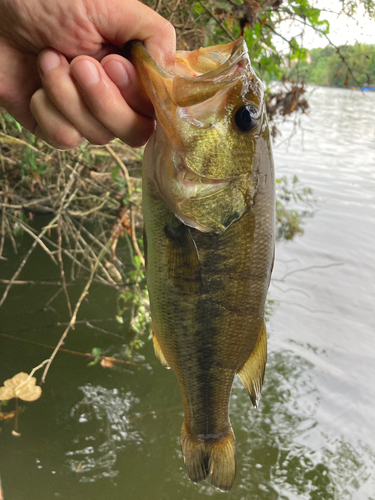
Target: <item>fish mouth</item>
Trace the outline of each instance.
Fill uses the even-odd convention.
[[[236,127],[235,112],[243,108],[255,110],[254,118],[257,124],[263,111],[263,94],[261,84],[251,67],[246,44],[243,38],[225,45],[203,48],[190,52],[177,52],[174,70],[166,71],[157,64],[140,41],[129,42],[127,49],[130,60],[135,67],[139,78],[154,107],[158,125],[155,133],[160,152],[156,155],[154,164],[149,170],[147,175],[154,180],[162,198],[174,214],[185,224],[201,231],[221,234],[250,207],[256,188],[252,165],[254,134],[246,136]],[[245,161],[237,161],[242,150]]]
[[[250,76],[257,79],[252,69],[248,56],[248,50],[244,39],[240,38],[228,44],[198,49],[192,52],[184,51],[177,51],[174,71],[166,71],[150,56],[142,42],[136,40],[128,42],[125,49],[125,54],[135,67],[146,92],[154,106],[156,118],[165,131],[168,137],[176,136],[176,132],[172,126],[177,114],[181,118],[190,119],[191,124],[200,127],[204,127],[204,120],[194,115],[204,115],[206,110],[204,105],[196,108],[195,105],[205,103],[206,108],[210,106],[216,109],[225,104],[225,98],[239,80],[248,80]],[[259,94],[259,102],[251,103],[260,106],[262,98]],[[216,103],[210,100],[216,97]]]

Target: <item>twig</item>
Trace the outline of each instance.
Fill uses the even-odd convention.
[[[24,280],[13,280],[0,279],[0,283],[4,284],[8,284],[12,282],[13,285],[33,285],[31,286],[40,285],[46,285],[61,286],[61,282],[38,281]]]
[[[0,239],[1,237],[0,246],[0,259],[2,256],[5,240],[5,216],[6,208],[2,206],[1,228],[0,231]]]
[[[18,218],[10,214],[8,215],[14,220],[22,227],[24,231],[34,238],[41,247],[48,255],[51,259],[56,266],[57,262],[53,255],[49,249],[38,236],[38,235],[33,232],[28,226],[28,225]]]
[[[5,223],[7,227],[8,234],[10,238],[13,248],[14,253],[17,255],[18,253],[17,247],[12,231],[7,217],[5,220]]]
[[[23,140],[9,135],[2,132],[0,132],[0,137],[3,137],[3,142],[7,143],[8,144],[12,144],[16,143],[24,145],[28,147],[34,151],[44,156],[45,156],[45,153],[39,149],[33,146],[27,142]]]
[[[21,263],[9,282],[6,288],[0,301],[0,307],[1,307],[6,299],[6,298],[13,283],[17,278],[21,272],[28,259],[32,253],[38,243],[40,243],[36,239],[29,249]],[[45,227],[39,234],[39,241],[47,231],[47,227]],[[58,217],[56,216],[54,220],[55,221]]]
[[[97,239],[94,235],[83,226],[81,226],[81,230],[93,241],[101,248],[103,249],[105,246],[101,241]],[[116,264],[122,266],[124,265],[116,256]],[[72,219],[72,222],[75,223],[74,219]]]
[[[145,266],[145,261],[143,256],[139,248],[138,243],[136,237],[135,225],[134,216],[134,212],[132,204],[130,205],[131,225],[131,236],[133,245],[143,267]]]
[[[129,195],[130,196],[132,192],[132,188],[129,175],[128,170],[124,163],[123,162],[114,150],[107,144],[105,147],[107,150],[113,157],[118,163],[123,172],[128,185],[128,189]]]
[[[87,243],[81,234],[75,227],[71,220],[69,218],[68,221],[71,225],[72,228],[75,233],[75,238],[79,240],[85,246],[88,253],[91,254],[92,258],[95,259],[96,255],[93,249]],[[108,281],[114,284],[115,282],[101,262],[99,262],[98,266],[99,265],[101,270],[105,275]],[[106,246],[103,246],[102,251],[108,252],[108,248],[111,246],[112,242],[112,238],[108,241]],[[86,260],[90,260],[89,258]]]
[[[348,62],[346,61],[345,56],[342,55],[340,48],[333,43],[330,38],[325,32],[325,31],[321,29],[306,22],[306,20],[299,19],[299,18],[295,16],[294,12],[290,11],[287,7],[281,10],[283,10],[289,14],[293,19],[294,20],[300,23],[304,24],[304,26],[308,26],[317,32],[322,34],[326,39],[331,46],[335,48],[335,49],[339,55],[340,58],[347,68],[348,72],[349,72],[353,79],[358,85],[360,87],[362,87],[360,83],[354,75],[354,74]]]
[[[63,209],[67,207],[75,195],[76,191],[73,192],[65,203],[64,202],[73,184],[75,175],[76,173],[78,176],[83,167],[77,164],[74,171],[73,171],[69,180],[61,197],[61,203],[60,208],[57,214],[47,226],[45,226],[38,236],[39,240],[44,236],[51,226],[53,226],[60,216]],[[36,239],[29,249],[17,270],[12,277],[4,292],[2,297],[0,301],[0,308],[5,301],[13,282],[17,279],[28,259],[34,250],[39,241]]]
[[[107,192],[104,196],[104,199],[101,204],[90,209],[85,212],[75,211],[69,210],[69,215],[76,217],[85,217],[88,215],[89,215],[94,212],[100,211],[102,208],[107,202],[108,197],[108,193]]]
[[[200,1],[200,4],[217,23],[225,32],[231,40],[234,40],[235,39],[233,35],[225,26],[215,14],[211,12],[211,10],[206,6],[204,2]]]
[[[69,313],[69,317],[70,316],[72,315],[72,311],[70,299],[67,289],[65,275],[64,266],[62,256],[62,241],[61,222],[62,224],[61,217],[60,219],[59,217],[57,230],[58,234],[58,259],[60,266],[60,274],[62,281],[62,286],[66,300]]]
[[[2,336],[10,339],[28,343],[42,347],[48,349],[54,350],[56,347],[52,346],[27,339],[22,338],[0,333],[0,336]],[[91,359],[93,359],[97,356],[90,353],[84,353],[77,351],[67,349],[63,348],[60,348],[59,352],[61,352]],[[124,364],[133,366],[138,368],[142,367],[136,363],[132,361],[128,361],[115,358],[111,357],[111,361],[120,364]],[[45,361],[35,369],[35,367],[30,375],[30,376],[39,368],[45,364],[46,364],[48,360],[43,360]],[[76,322],[77,324],[82,322]],[[103,358],[106,356],[100,356]]]
[[[43,309],[43,311],[46,311],[49,307],[52,302],[61,294],[63,290],[61,287],[60,289],[56,291],[53,295],[46,303]]]
[[[104,255],[107,249],[101,251],[93,267],[92,268],[90,276],[83,290],[83,291],[76,304],[73,314],[67,327],[63,333],[51,356],[47,361],[47,364],[43,374],[41,382],[44,383],[49,369],[56,355],[63,343],[69,332],[73,327],[75,323],[78,312],[83,301],[86,296],[87,296],[95,274],[101,259]]]

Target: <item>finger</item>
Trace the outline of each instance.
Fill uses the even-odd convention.
[[[94,116],[109,130],[126,143],[134,147],[138,147],[144,144],[150,137],[154,129],[154,120],[136,112],[132,109],[122,96],[120,91],[117,87],[107,75],[100,63],[93,59],[86,56],[79,56],[72,61],[70,66],[72,75],[77,83],[80,93],[86,104]]]
[[[111,12],[116,13],[115,16],[99,16],[93,20],[102,36],[118,47],[123,47],[130,40],[138,39],[143,41],[150,55],[164,68],[173,67],[175,54],[176,42],[175,31],[172,24],[155,12],[154,10],[137,0],[127,0],[125,9],[123,0],[112,0],[111,5]]]
[[[38,61],[43,85],[50,99],[59,110],[76,129],[93,144],[106,144],[114,138],[114,134],[107,129],[99,120],[95,118],[85,103],[80,94],[76,84],[70,73],[70,66],[65,57],[53,50],[45,50],[39,56]]]
[[[80,145],[87,140],[81,134],[63,114],[58,109],[49,98],[45,90],[42,88],[37,90],[31,98],[30,107],[32,113],[35,119],[37,124],[33,133],[55,147],[62,150],[71,149]]]
[[[101,61],[101,64],[109,78],[114,82],[123,97],[133,110],[150,118],[154,118],[154,111],[153,106],[147,94],[140,83],[135,68],[131,62],[119,55],[109,55]]]
[[[18,122],[32,132],[37,124],[30,110],[30,101],[31,97],[37,89],[41,87],[41,83],[36,63],[36,56],[30,53],[20,51],[15,48],[10,46],[2,39],[0,39],[0,105],[4,107]]]

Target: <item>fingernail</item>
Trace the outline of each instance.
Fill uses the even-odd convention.
[[[95,64],[90,61],[86,60],[79,60],[73,64],[72,69],[73,74],[77,81],[79,85],[83,88],[88,88],[100,81],[100,77],[99,72]]]
[[[35,137],[42,140],[48,144],[53,145],[54,147],[58,147],[52,143],[51,138],[50,140],[42,130],[38,124],[37,124],[35,128],[34,133]],[[77,139],[75,145],[72,147],[78,147],[84,144],[87,140],[84,136],[81,137]]]
[[[41,72],[45,75],[50,71],[60,65],[60,55],[53,51],[47,51],[42,54],[41,55],[39,59],[39,65]]]
[[[129,82],[129,78],[126,70],[122,63],[115,60],[111,60],[104,65],[104,69],[111,80],[119,87],[123,87],[127,86]]]

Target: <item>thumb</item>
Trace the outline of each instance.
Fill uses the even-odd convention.
[[[112,0],[108,16],[99,16],[94,22],[99,33],[112,44],[122,48],[128,41],[137,39],[143,42],[151,56],[164,68],[172,67],[174,63],[176,44],[175,30],[172,24],[153,10],[137,0]]]

